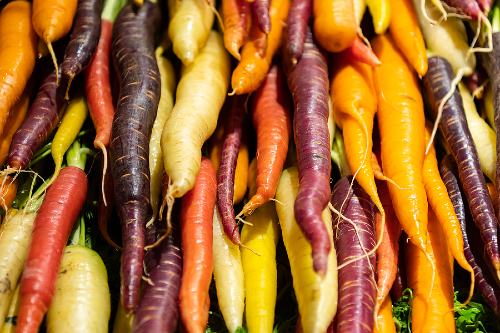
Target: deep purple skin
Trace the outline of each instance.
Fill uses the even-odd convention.
[[[481,13],[481,9],[477,1],[475,0],[443,0],[443,2],[447,4],[449,6],[455,9],[460,13],[468,16],[472,19],[474,20],[478,20]]]
[[[454,207],[456,214],[461,226],[464,246],[464,253],[467,260],[473,269],[474,273],[476,286],[486,302],[497,315],[500,315],[500,289],[495,283],[493,278],[487,269],[483,272],[474,255],[471,247],[469,243],[469,238],[467,233],[466,212],[462,196],[458,182],[454,172],[455,167],[449,155],[441,161],[440,168],[440,173]]]
[[[113,121],[110,146],[110,159],[114,188],[115,202],[122,226],[122,237],[123,249],[121,261],[121,298],[124,308],[128,311],[134,311],[138,304],[140,287],[142,279],[145,238],[145,225],[151,216],[150,195],[150,182],[148,150],[151,131],[156,114],[160,95],[160,76],[154,53],[156,32],[160,24],[161,14],[158,6],[146,0],[142,7],[136,11],[130,3],[122,9],[114,24],[112,42],[112,55],[119,78],[120,84],[116,113]]]
[[[263,33],[268,34],[271,28],[270,13],[269,15],[270,0],[254,0],[251,4],[252,13],[255,18],[259,28]]]
[[[101,26],[101,16],[103,0],[79,0],[76,15],[73,24],[73,29],[70,36],[70,39],[66,47],[63,62],[61,63],[63,79],[67,84],[88,65],[97,46],[100,34]]]
[[[481,55],[482,64],[486,71],[490,80],[492,87],[494,106],[494,123],[496,132],[500,134],[500,32],[496,32],[492,34],[492,42],[493,48],[492,52],[480,53]],[[500,193],[500,167],[497,167],[495,176],[497,193]],[[496,135],[496,152],[497,160],[500,161],[500,135]],[[500,220],[500,215],[496,218]]]
[[[227,120],[224,127],[224,139],[221,154],[220,165],[217,174],[217,207],[222,221],[224,232],[234,244],[240,244],[240,236],[238,226],[236,222],[233,201],[235,172],[239,150],[241,143],[243,131],[243,119],[245,112],[246,95],[236,95],[231,98],[231,106],[226,116]]]
[[[331,241],[321,216],[322,212],[328,204],[330,197],[330,178],[331,168],[330,145],[328,126],[328,117],[329,113],[328,102],[328,71],[326,58],[315,44],[310,29],[308,31],[302,56],[295,66],[291,66],[290,61],[285,61],[288,84],[293,96],[295,112],[293,121],[299,177],[299,189],[294,207],[295,216],[302,231],[312,246],[313,269],[321,275],[325,275],[327,268],[328,256],[331,246]]]
[[[468,202],[474,222],[480,231],[489,263],[496,272],[500,272],[500,257],[497,230],[497,221],[492,203],[478,159],[477,152],[468,127],[459,90],[455,89],[454,93],[444,106],[439,128],[457,164],[460,181],[462,185]],[[429,68],[427,73],[424,77],[424,84],[432,111],[436,115],[440,102],[451,87],[451,83],[454,76],[451,66],[444,58],[433,56],[428,59]]]
[[[23,170],[27,168],[34,154],[45,142],[61,119],[65,108],[67,104],[64,98],[65,90],[57,86],[56,81],[56,76],[55,71],[46,76],[42,83],[25,119],[20,127],[14,134],[10,148],[7,162],[10,167]]]
[[[355,181],[351,190],[350,186],[352,177],[344,177],[338,181],[334,187],[331,201],[336,210],[345,217],[332,213],[335,244],[337,252],[337,260],[339,266],[354,258],[361,258],[338,270],[338,307],[336,317],[336,332],[369,333],[373,332],[376,291],[376,283],[375,279],[376,259],[374,253],[367,258],[362,256],[374,249],[376,244],[374,223],[375,215],[375,207],[369,197]],[[346,221],[344,217],[350,219],[353,223]],[[350,196],[346,201],[346,196],[349,196],[349,192],[353,192]],[[352,223],[356,225],[358,233]]]
[[[182,262],[181,251],[177,235],[173,235],[161,243],[159,261],[158,265],[151,271],[150,278],[153,284],[144,284],[143,294],[137,311],[135,315],[132,331],[136,333],[162,332],[165,333],[176,332],[179,313],[178,298],[181,281],[182,267]]]
[[[286,35],[287,42],[286,45],[286,52],[288,57],[290,57],[292,64],[296,64],[303,52],[309,20],[311,14],[312,0],[294,0],[291,4],[287,20]]]

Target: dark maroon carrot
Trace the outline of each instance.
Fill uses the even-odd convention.
[[[479,165],[477,152],[468,127],[459,90],[455,89],[454,93],[446,102],[442,110],[442,116],[439,126],[441,132],[457,164],[460,181],[463,187],[472,215],[474,222],[480,231],[488,260],[496,274],[500,277],[500,257],[497,232],[497,222],[493,205],[486,185],[484,176]],[[435,117],[438,112],[441,102],[451,88],[454,75],[451,66],[444,58],[433,56],[428,59],[429,69],[424,78],[424,82],[428,98]]]
[[[447,189],[450,198],[453,204],[456,214],[461,226],[464,245],[464,253],[468,262],[474,270],[475,281],[477,290],[480,292],[484,299],[497,315],[500,315],[500,288],[498,288],[487,270],[483,273],[483,270],[476,260],[469,242],[469,238],[467,233],[466,212],[459,184],[454,172],[455,167],[454,162],[451,161],[451,156],[448,155],[441,161],[440,170],[441,175]]]
[[[462,14],[469,16],[470,18],[474,20],[478,20],[481,15],[482,15],[480,7],[477,1],[475,0],[444,0],[443,2],[458,11]]]
[[[326,59],[314,42],[310,29],[305,42],[303,54],[295,66],[291,66],[290,61],[285,60],[288,85],[293,96],[295,112],[294,117],[294,133],[299,175],[299,190],[294,207],[295,216],[302,231],[311,244],[314,270],[320,274],[325,274],[327,267],[327,260],[331,242],[321,216],[323,210],[328,204],[330,197],[330,174],[331,170],[330,143],[328,128],[328,117],[329,113],[328,102],[328,72]]]
[[[336,332],[362,332],[369,333],[373,331],[376,293],[375,268],[376,263],[374,250],[376,242],[374,229],[375,207],[368,196],[355,181],[351,189],[351,177],[344,177],[337,182],[333,190],[332,199],[333,206],[341,215],[333,213],[333,222],[338,264],[340,268],[338,272],[338,307],[336,317]]]
[[[312,8],[312,0],[295,0],[291,3],[287,20],[286,37],[287,41],[286,46],[286,52],[288,57],[290,57],[292,64],[296,64],[302,54],[306,37],[308,24]]]
[[[222,220],[223,227],[225,233],[232,242],[236,244],[240,244],[240,236],[238,226],[236,222],[233,204],[234,186],[235,169],[243,132],[243,118],[245,113],[246,95],[237,95],[232,97],[230,109],[227,115],[227,120],[224,127],[224,139],[222,147],[220,163],[217,174],[217,207]]]
[[[179,242],[179,236],[174,232],[169,238],[161,243],[159,250],[160,253],[158,265],[152,270],[149,277],[153,284],[145,284],[142,297],[137,311],[134,318],[133,329],[134,333],[161,332],[167,333],[176,332],[179,314],[178,299],[182,269],[182,260]]]
[[[270,33],[271,25],[270,16],[269,14],[270,0],[254,0],[251,4],[252,14],[255,18],[258,26],[261,31],[266,34]]]
[[[27,168],[34,154],[44,143],[50,135],[61,119],[64,109],[67,104],[64,98],[64,89],[57,87],[55,72],[51,72],[43,81],[23,123],[14,135],[12,141],[7,162],[10,168],[25,170]]]
[[[63,61],[61,65],[62,69],[63,82],[67,82],[66,99],[68,99],[68,91],[74,77],[82,71],[89,63],[99,40],[101,25],[101,13],[103,0],[79,0],[78,5],[73,24],[73,29],[70,36],[70,39],[66,47]]]
[[[145,240],[145,225],[151,216],[150,197],[150,186],[148,154],[149,139],[156,114],[160,95],[160,76],[154,53],[155,35],[159,26],[161,15],[158,6],[147,0],[140,9],[135,9],[131,3],[125,6],[120,13],[115,23],[112,40],[112,54],[120,80],[119,94],[116,112],[112,127],[110,151],[112,176],[114,186],[115,202],[122,225],[122,239],[123,249],[121,263],[121,301],[126,311],[134,311],[139,301],[139,290],[142,278]]]
[[[390,294],[391,298],[394,302],[400,299],[403,295],[404,290],[406,289],[406,285],[404,277],[402,276],[402,272],[399,268],[399,265],[397,268],[396,276],[391,289]]]

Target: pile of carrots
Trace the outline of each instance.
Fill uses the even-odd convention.
[[[16,0],[0,2],[0,257],[0,332],[61,332],[335,332],[493,332],[500,331],[500,163],[500,32],[500,0],[342,0]],[[476,306],[475,316],[464,319],[461,312]],[[400,307],[404,302],[411,310],[402,319]]]

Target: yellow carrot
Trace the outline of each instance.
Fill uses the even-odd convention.
[[[372,17],[375,33],[379,34],[383,34],[388,27],[390,22],[391,14],[391,5],[390,0],[367,0],[367,5]]]

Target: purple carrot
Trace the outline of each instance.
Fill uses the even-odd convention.
[[[302,54],[306,37],[308,24],[311,13],[311,0],[294,0],[291,4],[287,20],[286,37],[287,41],[286,46],[286,52],[288,57],[290,57],[292,64],[296,64]]]
[[[73,24],[73,29],[68,43],[66,47],[63,61],[61,65],[63,78],[67,85],[67,92],[74,77],[82,71],[89,63],[99,40],[101,25],[101,18],[102,4],[103,0],[79,0],[76,15]],[[65,98],[68,98],[67,93]]]
[[[369,197],[356,182],[351,186],[351,177],[344,177],[337,182],[333,190],[332,199],[332,204],[341,215],[333,213],[333,222],[338,265],[342,265],[349,261],[353,261],[338,270],[339,299],[336,317],[336,332],[369,333],[373,332],[376,291],[375,272],[376,259],[374,253],[367,257],[365,253],[372,252],[376,244],[374,224],[375,208]]]
[[[225,233],[232,242],[236,244],[240,244],[240,236],[238,226],[236,222],[233,204],[234,186],[234,181],[237,159],[242,137],[242,128],[245,111],[246,95],[237,95],[232,97],[230,109],[227,115],[227,120],[224,127],[224,139],[221,154],[220,165],[217,174],[217,207],[222,220],[223,228]]]
[[[458,11],[460,13],[469,17],[474,20],[478,20],[479,18],[482,14],[481,9],[477,1],[475,0],[444,0],[444,3]]]
[[[271,27],[270,14],[269,15],[270,0],[254,0],[251,4],[252,14],[255,18],[258,26],[261,31],[267,35],[270,31]]]
[[[61,119],[64,109],[67,104],[64,98],[64,89],[57,87],[56,78],[56,73],[53,72],[45,77],[31,106],[26,117],[21,126],[15,133],[13,137],[9,152],[8,162],[9,167],[23,170],[27,168],[34,154],[45,142]]]
[[[314,270],[322,275],[327,271],[327,260],[331,242],[328,233],[321,217],[322,212],[328,204],[330,197],[330,174],[331,170],[330,143],[328,128],[328,72],[326,58],[315,44],[310,29],[308,31],[302,56],[296,65],[292,67],[289,61],[285,61],[288,84],[293,96],[295,110],[294,119],[294,134],[299,175],[299,190],[294,207],[295,216],[302,231],[311,244]]]
[[[454,173],[454,166],[449,155],[441,161],[440,170],[441,175],[447,189],[450,198],[454,206],[455,212],[459,221],[461,226],[464,246],[464,253],[467,260],[473,269],[477,288],[487,303],[497,315],[500,315],[500,288],[497,287],[487,269],[484,272],[477,262],[470,246],[467,232],[465,206],[457,179]]]
[[[403,292],[406,288],[406,284],[404,278],[403,280],[402,272],[399,268],[399,266],[398,266],[395,280],[394,280],[390,293],[392,300],[396,301],[400,299],[403,295]]]
[[[146,283],[144,288],[142,297],[137,311],[134,318],[133,329],[132,331],[136,333],[159,332],[165,333],[176,332],[179,313],[178,300],[181,279],[182,267],[182,260],[180,247],[178,242],[179,236],[174,234],[160,244],[159,264],[151,271],[150,278],[153,284]]]
[[[459,177],[469,204],[474,222],[480,231],[485,247],[486,255],[496,273],[500,278],[500,257],[497,232],[497,221],[494,210],[485,181],[484,176],[480,168],[476,148],[473,142],[466,120],[461,96],[456,88],[450,99],[446,102],[442,111],[442,118],[439,124],[440,130],[458,166]],[[424,78],[424,83],[432,111],[436,115],[442,100],[451,88],[454,75],[451,66],[444,58],[433,56],[428,59],[429,69]]]
[[[148,155],[149,140],[153,122],[156,116],[160,92],[160,76],[154,53],[155,36],[160,24],[161,15],[158,5],[146,0],[140,10],[129,4],[122,9],[114,25],[112,41],[112,54],[119,77],[120,85],[116,112],[112,127],[110,151],[111,168],[114,186],[115,202],[122,226],[122,237],[123,249],[121,261],[121,301],[126,311],[134,311],[139,301],[139,290],[142,279],[145,238],[145,225],[151,216],[150,195],[150,183]]]

